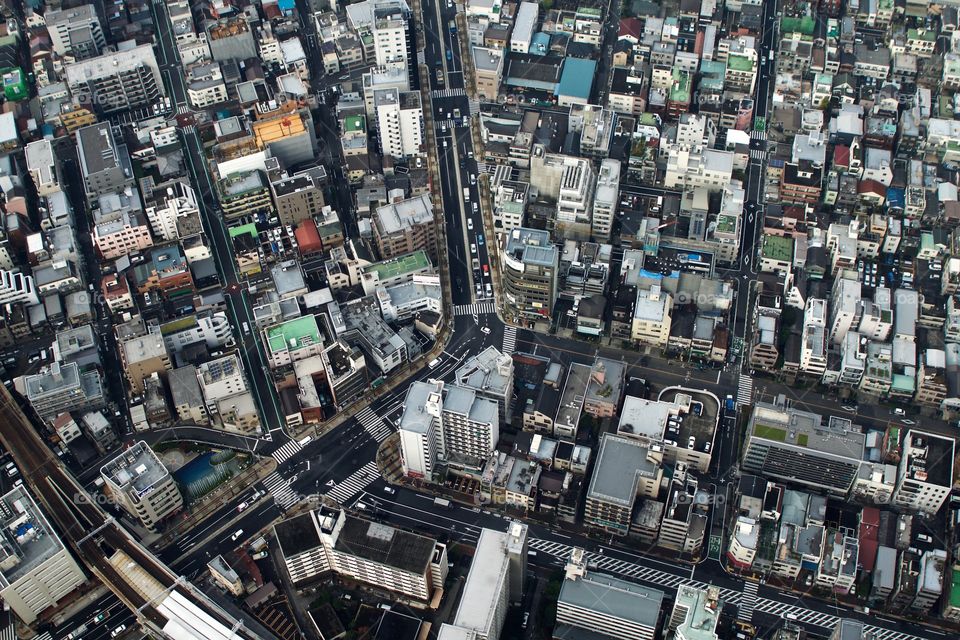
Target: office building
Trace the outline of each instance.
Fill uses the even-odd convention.
[[[65,65],[64,76],[72,96],[86,96],[97,111],[106,114],[137,107],[153,106],[163,95],[163,87],[158,64],[151,43],[138,46],[124,47],[117,51]]]
[[[632,439],[604,432],[601,438],[597,458],[587,492],[584,519],[586,525],[598,528],[618,536],[624,536],[628,533],[635,501],[638,496],[656,499],[662,478],[662,447],[656,445],[644,446]]]
[[[290,579],[297,586],[311,583],[331,572],[348,579],[366,583],[377,589],[384,589],[421,602],[430,601],[436,589],[442,588],[448,569],[446,546],[431,538],[370,521],[341,510],[323,508],[277,523],[273,528]]]
[[[126,378],[137,394],[142,393],[144,380],[154,373],[165,374],[172,366],[165,342],[158,328],[153,328],[147,335],[133,337],[120,343],[121,360]]]
[[[784,482],[803,485],[819,491],[826,491],[835,495],[845,495],[851,490],[864,460],[865,436],[849,420],[833,417],[825,424],[820,415],[780,405],[757,402],[748,426],[742,466],[746,471]]]
[[[654,284],[649,287],[638,287],[631,322],[631,339],[636,342],[662,348],[666,347],[669,341],[672,322],[673,299],[670,293],[663,290],[659,284]]]
[[[469,357],[455,373],[455,385],[474,391],[478,397],[488,399],[497,403],[501,421],[509,423],[511,419],[511,401],[514,390],[514,364],[511,356],[502,353],[495,347],[491,345],[478,354]]]
[[[591,235],[596,242],[609,242],[616,210],[618,205],[621,164],[617,159],[605,158],[601,163],[593,200],[592,225]]]
[[[140,441],[118,454],[113,460],[102,466],[100,471],[105,483],[105,490],[113,500],[150,530],[155,531],[162,522],[179,511],[183,506],[183,501],[177,485],[173,478],[156,455],[144,441]]]
[[[374,103],[382,155],[403,158],[419,154],[423,143],[423,112],[420,94],[412,91],[401,92],[394,88],[381,88],[374,91]]]
[[[955,452],[955,444],[953,439],[912,429],[906,432],[903,442],[903,449],[897,474],[897,484],[893,496],[893,504],[899,507],[933,515],[938,512],[951,492],[954,474],[953,464]]]
[[[118,143],[110,123],[104,122],[78,129],[76,133],[77,152],[80,162],[81,171],[88,200],[94,201],[101,196],[118,191],[133,181],[132,167],[126,146]]]
[[[93,369],[82,374],[76,363],[63,364],[55,362],[40,370],[37,374],[26,376],[24,382],[26,396],[31,405],[41,418],[49,422],[62,413],[69,411],[80,412],[101,407],[105,401],[102,381],[98,372]]]
[[[351,347],[341,340],[332,343],[321,352],[321,356],[328,386],[333,397],[333,401],[336,406],[341,408],[358,398],[366,391],[369,383],[365,359],[361,351],[356,347]]]
[[[375,2],[373,8],[373,17],[372,32],[376,64],[381,67],[388,66],[396,66],[406,68],[409,45],[407,39],[408,27],[405,6],[398,2]]]
[[[165,241],[173,241],[199,233],[202,229],[199,217],[199,211],[195,192],[187,180],[175,180],[159,186],[152,193],[152,199],[148,198],[145,212],[154,236]]]
[[[59,56],[77,59],[84,59],[99,55],[107,43],[95,9],[93,5],[82,4],[71,8],[50,10],[45,13],[43,17],[53,51]]]
[[[207,424],[209,420],[202,392],[198,380],[196,367],[191,364],[171,370],[168,374],[168,381],[172,402],[179,421],[187,423],[200,424]]]
[[[263,342],[269,363],[272,368],[278,368],[309,357],[319,355],[324,346],[316,316],[312,315],[306,315],[263,329]]]
[[[705,589],[701,589],[688,585],[683,585],[678,588],[673,609],[667,624],[667,629],[674,632],[674,640],[717,640],[716,627],[723,604],[720,599],[720,592],[718,587],[709,587]]]
[[[506,533],[485,528],[481,531],[468,575],[463,586],[460,602],[452,623],[445,623],[439,631],[438,640],[453,640],[464,638],[475,640],[499,640],[509,604],[520,602],[523,594],[527,554],[527,525],[517,522],[511,522]]]
[[[506,240],[505,250],[503,254],[503,298],[509,313],[522,320],[548,322],[552,316],[553,308],[557,293],[559,262],[559,251],[552,243],[548,231],[524,228],[518,228],[511,231]]]
[[[587,571],[583,550],[575,548],[567,565],[557,605],[557,617],[554,633],[554,638],[590,637],[599,640],[654,640],[657,636],[661,608],[665,594],[659,590],[629,582],[603,574]]]
[[[274,200],[274,205],[282,225],[296,225],[320,213],[325,205],[323,193],[323,186],[310,171],[304,171],[291,176],[284,175],[273,181],[270,185]]]
[[[21,485],[0,497],[0,597],[24,624],[32,625],[44,611],[57,605],[69,594],[86,583],[88,578],[25,488]]]
[[[18,272],[2,269],[0,272],[0,305],[13,304],[17,303],[38,304],[39,298],[37,290],[32,276]]]
[[[388,204],[377,208],[372,221],[374,239],[382,260],[387,260],[418,251],[425,251],[433,263],[437,263],[437,251],[436,228],[431,200],[426,194],[405,200]]]

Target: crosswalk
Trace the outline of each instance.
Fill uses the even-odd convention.
[[[186,135],[192,135],[196,132],[195,126],[191,124],[192,125],[187,125],[181,129],[185,136]]]
[[[366,432],[378,442],[382,442],[392,433],[392,429],[373,411],[368,407],[366,407],[355,415]]]
[[[753,402],[753,382],[751,377],[742,373],[738,376],[737,405],[751,405]]]
[[[486,300],[479,300],[472,304],[454,305],[454,315],[458,316],[471,315],[478,315],[491,314],[495,313],[495,305],[494,301],[488,299]]]
[[[362,491],[380,476],[375,461],[370,461],[343,481],[335,485],[326,495],[330,498],[341,504],[345,503]]]
[[[762,150],[756,149],[752,149],[750,152],[750,157],[755,160],[764,161],[766,157],[767,152]]]
[[[750,132],[750,137],[755,140],[766,140],[767,135],[765,130],[755,130]]]
[[[273,452],[272,456],[274,457],[278,464],[281,464],[301,450],[302,446],[300,442],[296,440],[291,440],[275,451]]]
[[[434,120],[434,128],[439,131],[443,129],[444,126],[449,129],[456,127],[461,127],[465,126],[463,119],[446,119],[442,120]]]
[[[483,162],[477,162],[477,169],[478,173],[488,173],[492,174],[496,166]]]
[[[753,582],[744,582],[743,592],[726,588],[720,588],[720,597],[724,602],[738,607],[738,620],[749,621],[754,610],[770,615],[798,622],[826,630],[828,634],[840,621],[839,617],[796,604],[785,603],[781,601],[758,597],[758,585]],[[589,567],[596,570],[675,590],[680,586],[689,586],[704,590],[710,585],[647,566],[612,558],[610,556],[587,552],[585,556]],[[569,558],[572,547],[562,543],[533,538],[528,541],[529,548],[564,561]],[[922,640],[918,637],[895,630],[865,625],[865,636],[882,640]]]
[[[437,90],[433,90],[431,93],[432,98],[447,98],[452,97],[467,96],[465,89],[461,88],[449,88],[447,89]]]
[[[506,325],[504,330],[503,341],[503,348],[502,350],[505,355],[512,355],[516,347],[517,331],[516,327],[510,325]]]
[[[176,111],[177,115],[182,115],[192,112],[188,104],[184,104],[182,105],[178,105]]]
[[[286,479],[274,472],[264,478],[263,483],[270,493],[281,510],[286,511],[298,502],[299,498],[290,486],[290,481]]]
[[[750,581],[745,582],[741,599],[738,605],[738,620],[748,623],[751,623],[755,606],[757,602],[757,596],[759,587],[757,583]]]

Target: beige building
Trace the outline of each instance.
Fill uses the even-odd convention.
[[[143,393],[143,381],[155,372],[163,374],[171,368],[171,363],[164,339],[157,330],[147,335],[135,337],[124,341],[121,346],[121,352],[125,375],[137,394]]]
[[[42,612],[57,605],[66,596],[86,582],[84,572],[62,542],[25,488],[21,486],[7,493],[0,498],[0,574],[0,597],[25,624],[33,624]]]
[[[664,348],[668,343],[672,321],[671,315],[672,309],[672,297],[669,293],[662,291],[659,285],[655,285],[647,289],[638,289],[637,297],[631,327],[631,339],[638,342]]]
[[[156,455],[144,441],[139,441],[102,467],[101,474],[105,482],[105,491],[130,514],[135,517],[148,529],[156,531],[163,520],[176,513],[183,507],[182,497],[175,481]]]
[[[436,226],[430,198],[425,195],[420,196],[382,206],[375,211],[372,222],[374,237],[381,259],[385,260],[421,250],[426,252],[433,263],[437,262]]]
[[[490,101],[497,101],[499,90],[503,74],[504,60],[504,51],[496,49],[481,47],[473,47],[473,52],[477,90],[478,97]]]

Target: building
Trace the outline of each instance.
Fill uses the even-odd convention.
[[[171,370],[168,374],[168,383],[173,404],[178,420],[185,423],[206,424],[209,420],[202,392],[198,380],[196,367],[192,365],[187,365]]]
[[[25,394],[32,407],[42,419],[49,422],[64,412],[71,411],[80,412],[101,407],[105,402],[102,379],[96,369],[81,374],[78,364],[73,362],[64,364],[53,362],[47,367],[40,370],[37,374],[26,376],[24,380]]]
[[[142,440],[122,451],[116,458],[101,467],[100,471],[105,483],[105,489],[112,499],[151,531],[156,531],[162,522],[179,511],[183,506],[183,501],[177,485],[173,478],[150,447]]]
[[[716,587],[709,587],[705,589],[701,589],[688,585],[683,585],[678,588],[674,602],[674,606],[667,625],[667,629],[674,632],[674,640],[718,640],[716,628],[720,612],[723,608],[723,603],[720,599],[720,590]]]
[[[121,213],[118,219],[100,223],[95,226],[92,234],[95,247],[104,260],[112,260],[153,246],[153,240],[147,218],[140,212],[135,213],[129,210]]]
[[[369,382],[365,359],[359,348],[348,346],[342,339],[332,343],[321,352],[321,357],[329,389],[333,396],[333,402],[338,408],[342,408],[359,397],[367,390]]]
[[[901,508],[913,510],[932,515],[937,513],[949,495],[953,484],[953,463],[956,443],[952,439],[912,429],[906,432],[903,443],[903,449],[897,475],[897,484],[893,496],[893,504]]]
[[[575,548],[569,561],[557,604],[557,617],[554,632],[554,638],[591,637],[600,640],[653,640],[658,637],[657,633],[664,592],[603,574],[587,571],[583,549]]]
[[[372,219],[373,235],[382,260],[387,260],[418,251],[425,251],[433,263],[437,263],[437,249],[436,228],[431,200],[427,194],[388,204],[377,208]]]
[[[591,235],[596,242],[609,242],[618,202],[621,162],[610,158],[605,158],[601,163],[593,199],[592,228]]]
[[[111,113],[136,107],[153,106],[163,95],[163,88],[158,65],[152,44],[148,44],[132,47],[122,47],[117,51],[65,65],[64,76],[72,96],[88,98],[82,102],[93,104],[96,111],[103,113]]]
[[[442,588],[448,569],[446,547],[434,539],[370,521],[341,510],[322,508],[278,523],[273,528],[290,579],[297,586],[308,584],[332,572],[348,579],[366,583],[376,588],[391,591],[421,602],[429,602],[435,589]]]
[[[319,355],[324,347],[316,316],[312,315],[306,315],[263,329],[263,342],[271,368],[278,368],[309,357]]]
[[[103,195],[118,191],[133,181],[133,172],[126,146],[118,144],[109,121],[77,129],[76,142],[82,175],[88,200],[93,201]]]
[[[18,272],[2,269],[0,272],[0,305],[20,303],[35,304],[39,304],[39,296],[32,276]]]
[[[159,239],[166,241],[172,241],[198,233],[202,229],[195,192],[187,180],[176,180],[167,183],[154,190],[152,201],[148,200],[148,205],[145,210],[153,234]]]
[[[520,53],[524,54],[529,52],[533,34],[537,24],[539,12],[539,4],[532,2],[522,2],[517,9],[513,29],[511,33],[509,44],[511,52]]]
[[[226,82],[219,62],[214,61],[204,64],[197,64],[190,67],[187,76],[187,96],[190,103],[195,109],[205,109],[227,100],[228,96]]]
[[[80,5],[67,9],[58,9],[47,11],[43,17],[52,49],[58,56],[82,59],[98,56],[106,45],[104,34],[99,20],[93,5]]]
[[[24,152],[26,164],[38,196],[45,197],[61,190],[61,178],[58,164],[54,157],[52,143],[48,139],[43,139],[32,142],[24,147]]]
[[[658,347],[664,349],[669,341],[672,324],[672,319],[671,315],[673,306],[672,297],[668,292],[662,290],[660,284],[655,284],[647,288],[638,287],[631,322],[631,332],[630,336],[633,341]]]
[[[235,172],[217,181],[217,194],[223,213],[223,217],[229,220],[247,215],[253,215],[258,213],[273,214],[273,204],[269,187],[261,171],[257,169]]]
[[[481,531],[468,575],[462,589],[460,603],[452,623],[445,623],[439,631],[438,640],[455,640],[465,638],[476,640],[499,640],[509,605],[520,602],[523,595],[526,571],[527,549],[527,525],[517,522],[511,522],[506,533],[486,528]]]
[[[0,596],[24,624],[32,625],[45,610],[58,605],[66,596],[87,582],[87,577],[24,486],[20,486],[3,495],[0,501]]]
[[[601,439],[593,474],[587,492],[583,523],[623,537],[628,533],[636,497],[641,496],[656,499],[659,490],[662,473],[660,466],[663,455],[660,445],[644,446],[632,439],[604,432]]]
[[[172,366],[165,342],[158,328],[145,335],[133,337],[124,341],[120,345],[121,358],[124,369],[125,376],[137,394],[142,393],[144,380],[154,373],[165,374]]]
[[[304,171],[291,176],[284,176],[271,182],[270,186],[273,195],[274,205],[281,223],[285,225],[296,225],[320,213],[325,205],[323,193],[323,186],[310,171]]]
[[[373,2],[373,17],[372,32],[376,64],[381,67],[392,65],[406,67],[409,45],[407,39],[408,27],[404,4],[399,2]]]
[[[500,352],[497,348],[491,345],[479,353],[468,358],[461,367],[456,370],[454,380],[456,385],[474,391],[478,397],[489,399],[497,403],[501,421],[510,423],[511,417],[511,401],[514,390],[514,364],[511,356]]]
[[[383,88],[374,90],[374,103],[382,155],[403,158],[419,154],[423,143],[423,110],[419,93],[411,91],[401,92],[394,88]]]
[[[431,480],[439,453],[443,452],[441,416],[443,403],[443,382],[436,381],[432,383],[416,382],[408,387],[404,403],[404,409],[398,427],[401,451],[401,462],[403,474],[408,477]]]
[[[847,495],[853,486],[864,460],[866,438],[849,420],[833,417],[824,425],[821,415],[783,406],[759,402],[755,406],[748,426],[742,464],[743,470],[777,480],[805,486],[837,495]]]
[[[557,295],[559,260],[559,251],[552,243],[548,232],[540,230],[524,228],[518,228],[512,230],[507,238],[502,262],[503,274],[503,297],[506,308],[516,317],[526,321],[549,321],[552,316],[553,308]]]

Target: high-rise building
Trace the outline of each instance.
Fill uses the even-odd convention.
[[[332,343],[320,353],[329,386],[335,405],[343,407],[364,393],[368,386],[368,375],[364,356],[358,347],[349,347],[342,339]]]
[[[673,631],[675,640],[717,640],[716,627],[723,604],[720,600],[720,593],[718,587],[709,587],[705,589],[699,589],[689,585],[683,585],[678,588],[673,610],[667,623],[668,630]]]
[[[478,397],[485,398],[497,402],[501,421],[509,423],[511,419],[511,401],[514,390],[514,364],[511,356],[502,353],[492,345],[479,353],[467,359],[461,367],[456,370],[454,384],[475,391]]]
[[[443,382],[437,381],[432,383],[416,382],[408,388],[404,403],[404,410],[398,426],[401,449],[401,461],[403,474],[408,477],[431,479],[439,453],[443,451],[441,418],[443,399]]]
[[[144,441],[140,441],[118,454],[113,460],[102,466],[100,471],[109,495],[129,513],[136,518],[147,528],[156,531],[159,524],[182,508],[183,500],[177,485],[173,478],[156,455]]]
[[[75,59],[84,59],[99,55],[105,46],[106,42],[94,5],[90,4],[82,4],[71,8],[47,11],[43,17],[53,50],[59,57],[71,57]]]
[[[274,530],[290,579],[296,585],[308,584],[331,572],[353,580],[364,582],[376,588],[392,591],[422,602],[430,600],[435,589],[442,588],[448,569],[446,546],[433,539],[367,520],[340,510],[322,508],[276,523]]]
[[[587,572],[583,550],[578,548],[572,552],[557,604],[557,617],[554,633],[555,638],[577,637],[582,634],[601,640],[652,640],[656,639],[664,592],[599,573]]]
[[[640,496],[656,499],[662,478],[661,464],[663,453],[659,445],[644,446],[635,440],[606,432],[601,437],[597,458],[589,485],[585,504],[584,523],[619,536],[627,535],[636,498]]]
[[[405,158],[419,153],[423,143],[423,111],[420,94],[412,91],[401,92],[394,88],[375,89],[374,101],[382,153],[397,158]]]
[[[593,203],[592,224],[592,237],[599,242],[605,242],[609,241],[618,201],[620,178],[621,164],[618,160],[607,158],[601,162]]]
[[[81,171],[88,199],[92,201],[99,197],[119,190],[133,181],[133,171],[126,145],[119,144],[113,133],[112,125],[108,122],[103,122],[78,129],[76,133],[76,141]]]
[[[438,640],[455,640],[465,638],[476,640],[498,640],[501,634],[509,605],[521,601],[526,573],[527,543],[527,525],[513,521],[506,532],[483,529],[478,540],[470,570],[463,586],[461,599],[453,622],[442,626],[438,636]]]
[[[3,269],[5,270],[0,270],[0,305],[12,304],[20,302],[31,304],[37,304],[39,301],[38,293],[32,276],[17,272]]]
[[[283,175],[272,181],[270,185],[274,200],[274,204],[281,223],[285,225],[295,225],[314,216],[319,214],[325,205],[322,186],[308,170],[291,176]]]
[[[381,259],[387,260],[418,251],[425,251],[433,263],[437,263],[436,225],[430,199],[426,194],[398,202],[391,203],[377,208],[372,219],[373,234]]]
[[[68,64],[64,68],[64,76],[72,96],[86,96],[99,113],[110,113],[136,107],[154,105],[164,94],[159,69],[152,45],[148,43]]]
[[[51,421],[63,412],[91,410],[102,406],[105,402],[102,381],[96,369],[81,373],[76,362],[63,364],[55,362],[33,375],[27,376],[24,381],[26,396],[39,416],[46,421]]]
[[[380,2],[374,4],[372,32],[377,66],[393,65],[406,68],[409,46],[407,38],[408,28],[404,5],[398,2]]]
[[[938,512],[951,491],[953,480],[953,465],[955,450],[955,443],[952,439],[912,429],[906,433],[903,443],[903,450],[897,475],[897,485],[893,495],[893,504],[904,509],[910,509],[932,515]]]
[[[29,143],[24,149],[27,168],[39,196],[44,197],[61,190],[61,183],[59,167],[54,156],[51,140],[43,139]]]
[[[25,488],[21,486],[0,497],[0,597],[25,624],[33,624],[42,612],[57,605],[66,596],[86,582],[84,572],[60,539]]]
[[[550,235],[547,231],[524,228],[512,229],[507,239],[503,259],[503,297],[508,310],[520,319],[528,321],[549,321],[552,315],[557,292],[559,261],[559,253],[556,246],[551,242]]]

